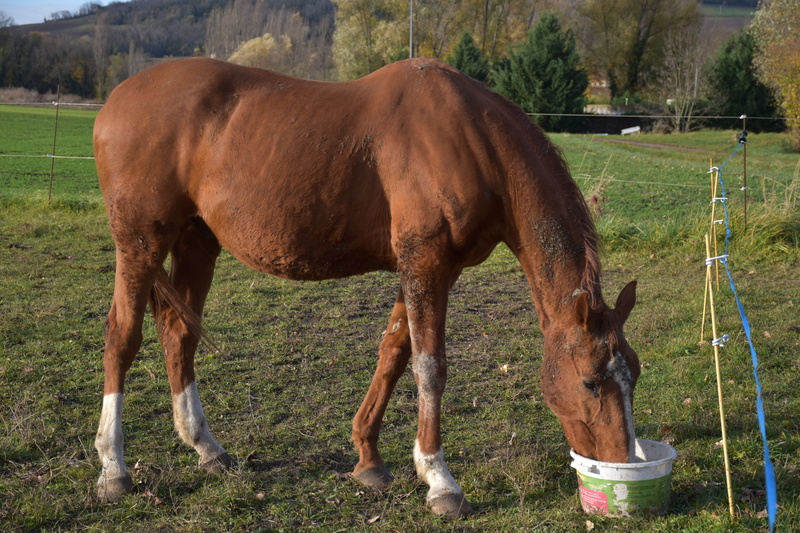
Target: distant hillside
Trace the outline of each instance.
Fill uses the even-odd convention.
[[[18,87],[36,90],[40,93],[55,92],[58,85],[62,92],[88,98],[104,99],[117,84],[156,62],[182,57],[200,55],[228,59],[238,52],[237,62],[310,79],[330,80],[336,78],[332,50],[336,8],[331,0],[135,0],[127,2],[114,2],[106,6],[87,3],[76,13],[56,12],[44,23],[0,28],[0,87]],[[715,46],[749,23],[758,0],[726,0],[702,3],[705,18],[704,41]],[[421,25],[417,32],[427,32],[432,40],[442,37],[437,33],[451,31],[429,11],[429,26]],[[245,58],[244,50],[270,50]],[[501,51],[494,60],[506,53]]]
[[[285,46],[272,55],[273,62],[258,66],[312,79],[331,79],[333,67],[331,50],[335,9],[331,0],[177,0],[135,0],[128,2],[115,2],[94,11],[95,6],[80,13],[59,12],[44,23],[0,28],[0,87],[19,87],[36,90],[40,93],[55,92],[58,85],[64,93],[104,99],[117,84],[155,62],[163,59],[200,55],[210,55],[227,59],[241,43],[268,33]]]
[[[230,0],[135,0],[127,2],[114,2],[101,8],[93,14],[15,27],[20,31],[47,34],[57,39],[79,39],[84,36],[94,38],[98,16],[105,16],[109,30],[111,48],[117,52],[127,52],[131,41],[151,58],[190,56],[203,49],[208,19],[214,8],[223,9]],[[261,0],[268,10],[277,11],[283,9],[300,14],[309,26],[313,27],[324,20],[332,18],[335,9],[330,0]]]

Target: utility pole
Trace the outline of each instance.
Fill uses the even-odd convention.
[[[410,0],[410,15],[409,20],[410,24],[409,35],[409,59],[413,58],[413,0]]]

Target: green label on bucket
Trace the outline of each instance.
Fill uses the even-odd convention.
[[[584,475],[578,472],[580,496],[583,509],[588,513],[616,516],[639,515],[657,515],[666,513],[670,489],[670,476],[647,480],[610,481]]]

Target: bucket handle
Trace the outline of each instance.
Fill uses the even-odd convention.
[[[599,470],[596,465],[591,465],[587,467],[584,465],[580,464],[576,461],[573,460],[570,465],[570,467],[576,470],[580,471],[579,468],[584,469],[588,472],[595,474],[599,474]]]

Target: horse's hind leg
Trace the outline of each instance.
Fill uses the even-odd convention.
[[[231,465],[231,459],[210,433],[199,397],[194,372],[194,357],[199,342],[200,324],[204,303],[212,282],[216,259],[220,251],[219,243],[204,224],[198,220],[185,228],[173,248],[169,282],[157,277],[153,308],[158,332],[164,351],[171,391],[175,428],[184,442],[194,448],[199,455],[199,464],[211,472]],[[170,291],[174,298],[167,297]]]
[[[411,353],[411,347],[405,301],[401,290],[395,305],[388,325],[379,349],[379,359],[377,368],[366,396],[353,422],[353,431],[352,438],[359,453],[359,461],[353,473],[356,479],[368,486],[382,490],[394,479],[380,456],[377,445],[381,423],[390,397],[398,380],[407,366]]]
[[[105,381],[103,405],[95,444],[102,466],[102,471],[97,483],[99,498],[109,501],[118,501],[134,487],[124,459],[122,423],[121,419],[125,376],[141,344],[143,318],[155,276],[166,253],[159,250],[158,244],[140,236],[129,242],[117,242],[115,286],[111,308],[107,319],[104,358]]]

